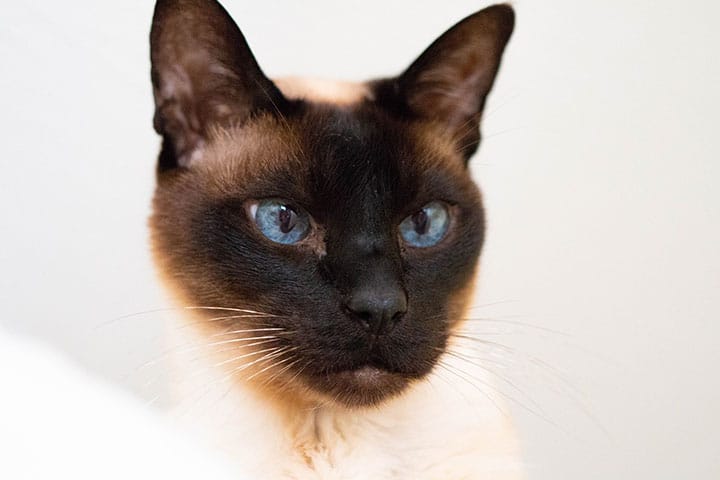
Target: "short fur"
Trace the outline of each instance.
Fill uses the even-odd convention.
[[[184,336],[208,346],[213,368],[228,374],[216,384],[231,392],[223,401],[221,444],[250,471],[264,478],[519,478],[513,431],[484,396],[456,385],[438,382],[438,366],[462,321],[484,237],[484,216],[480,193],[468,174],[467,161],[479,145],[479,119],[514,24],[509,6],[490,7],[463,20],[435,42],[400,77],[355,84],[288,79],[272,82],[263,74],[238,28],[220,5],[213,0],[160,0],[156,7],[151,37],[152,75],[156,103],[155,128],[163,137],[151,225],[158,268],[182,304],[193,306],[192,326]],[[265,198],[279,198],[311,217],[311,234],[293,246],[273,243],[259,231],[250,214],[252,203]],[[451,216],[447,235],[436,245],[421,249],[404,244],[398,232],[398,224],[433,201],[442,201]],[[375,297],[400,296],[404,307],[369,330],[368,312],[357,310],[352,302],[369,291]],[[201,362],[195,357],[182,366],[188,376]]]

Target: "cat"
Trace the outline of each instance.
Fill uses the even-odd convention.
[[[268,78],[261,70],[239,28],[220,4],[213,0],[158,0],[151,29],[151,73],[155,104],[154,128],[163,137],[150,225],[156,268],[187,313],[182,335],[201,348],[177,363],[180,376],[198,383],[184,392],[205,391],[193,401],[194,423],[231,457],[249,478],[336,479],[523,479],[517,439],[510,421],[476,383],[491,382],[481,369],[451,370],[454,357],[446,355],[459,338],[485,233],[482,199],[467,167],[480,142],[480,118],[514,25],[513,8],[497,4],[466,17],[436,40],[402,75],[360,83]],[[208,370],[221,377],[208,382]]]

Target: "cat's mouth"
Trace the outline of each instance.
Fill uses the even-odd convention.
[[[394,372],[379,364],[372,362],[353,368],[316,374],[307,379],[313,388],[331,398],[335,401],[349,407],[360,407],[376,405],[404,391],[415,376],[404,373]]]
[[[425,338],[425,349],[384,338],[361,345],[354,344],[345,350],[337,351],[323,358],[308,361],[316,367],[305,368],[295,378],[303,384],[305,393],[311,393],[311,398],[351,408],[374,407],[390,400],[409,390],[412,385],[427,376],[432,370],[437,362],[441,343],[439,338]],[[435,348],[428,346],[436,343],[439,347]]]

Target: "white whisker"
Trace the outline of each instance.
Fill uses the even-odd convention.
[[[270,316],[276,316],[265,312],[261,312],[253,310],[236,308],[224,307],[200,306],[185,306],[180,308],[187,310],[220,310],[229,311],[259,315]]]
[[[213,322],[226,320],[239,319],[254,319],[273,318],[277,318],[277,315],[263,314],[245,314],[243,315],[236,315],[216,317],[204,320],[202,322]]]
[[[540,405],[534,400],[526,392],[521,389],[513,382],[505,376],[500,374],[495,370],[484,364],[486,362],[476,362],[459,352],[448,350],[446,354],[463,361],[471,365],[481,369],[489,373],[502,382],[509,386],[543,414],[545,413]]]
[[[287,329],[281,328],[277,328],[273,327],[271,328],[267,328],[245,329],[233,330],[229,331],[210,335],[211,338],[228,335],[234,334],[245,333],[262,332],[277,331],[283,331]]]
[[[276,351],[283,347],[278,346],[256,351],[247,353],[230,358],[220,362],[214,365],[214,367],[219,367],[251,356],[267,352]]]
[[[258,359],[254,360],[239,367],[234,368],[224,379],[228,379],[232,377],[238,373],[262,361],[266,361],[273,358],[283,354],[289,347],[280,347]]]
[[[268,370],[288,361],[293,359],[292,355],[285,359],[271,364],[256,372],[249,376],[246,380],[249,381]],[[283,352],[282,356],[283,356],[297,349],[297,347],[289,349]]]
[[[457,368],[448,363],[441,360],[436,364],[443,368],[450,373],[456,376],[471,386],[479,392],[489,400],[503,416],[509,418],[509,414],[503,409],[491,395],[459,373]],[[490,387],[494,391],[496,390],[490,385],[485,382],[479,382]]]
[[[209,347],[230,344],[256,340],[273,339],[279,338],[271,334],[266,336],[247,337],[241,338],[237,338],[208,343],[197,347],[192,347],[195,348]]]

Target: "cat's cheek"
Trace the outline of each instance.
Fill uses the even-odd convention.
[[[472,303],[473,294],[476,290],[478,278],[477,272],[479,267],[476,263],[473,269],[471,276],[471,280],[456,292],[450,295],[448,306],[447,327],[450,334],[462,328],[466,318],[469,305]]]

